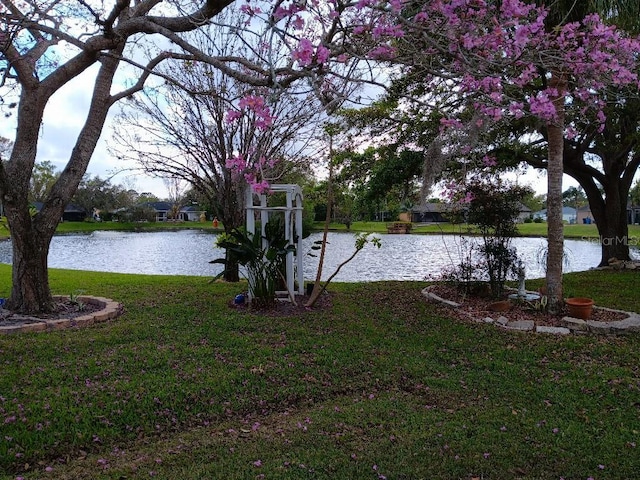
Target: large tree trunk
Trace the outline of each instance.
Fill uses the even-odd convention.
[[[12,258],[12,290],[7,305],[10,309],[21,313],[44,312],[52,311],[53,304],[48,281],[47,262],[49,243],[55,226],[48,232],[44,223],[37,229],[35,218],[31,214],[28,200],[29,184],[36,157],[39,128],[43,117],[46,100],[41,97],[34,84],[22,90],[18,111],[18,127],[14,144],[9,161],[0,165],[0,191],[11,235],[13,251]]]
[[[562,283],[564,248],[562,208],[563,153],[564,141],[564,89],[565,81],[553,73],[549,83],[559,91],[553,102],[556,109],[556,120],[547,124],[548,140],[548,156],[547,179],[548,183],[547,200],[548,243],[546,276],[548,303],[550,313],[558,313],[563,306],[563,292]]]
[[[601,249],[601,257],[599,266],[607,266],[611,258],[622,260],[630,260],[628,237],[627,203],[632,182],[640,161],[640,156],[634,155],[629,162],[627,152],[610,153],[614,157],[607,157],[605,152],[600,153],[603,162],[605,173],[595,170],[583,161],[584,152],[566,152],[565,159],[565,172],[577,180],[586,193],[590,208],[597,227]],[[604,189],[604,194],[597,186],[602,185]]]
[[[628,226],[627,219],[626,200],[628,193],[622,199],[618,187],[618,181],[608,183],[605,194],[605,199],[598,190],[598,198],[593,201],[589,198],[590,208],[597,226],[601,248],[601,258],[599,266],[605,266],[609,264],[609,260],[613,258],[621,260],[630,260],[630,255],[628,241]]]
[[[52,75],[29,90],[23,89],[18,108],[17,131],[15,143],[9,161],[0,166],[0,193],[3,199],[13,245],[12,291],[8,304],[10,309],[24,313],[45,313],[51,311],[53,303],[48,280],[48,254],[50,242],[66,206],[75,192],[86,170],[103,128],[109,109],[113,102],[110,91],[119,61],[120,49],[103,58],[95,82],[92,99],[85,123],[79,134],[67,165],[49,192],[40,211],[32,217],[29,211],[28,195],[29,183],[36,157],[39,130],[42,122],[45,106],[50,96],[56,90],[46,83],[55,79]]]
[[[55,228],[46,232],[36,232],[28,215],[25,219],[24,211],[8,203],[5,209],[9,223],[14,226],[10,229],[13,249],[12,263],[12,290],[8,305],[11,310],[24,313],[37,312],[49,312],[54,308],[48,280],[48,254],[51,237]]]
[[[631,260],[628,242],[628,229],[626,208],[621,215],[615,216],[607,216],[606,223],[602,226],[598,225],[601,245],[601,260],[599,266],[604,266],[608,265],[610,260],[614,258],[620,260]],[[611,205],[607,201],[607,206]],[[598,223],[597,217],[595,222]]]

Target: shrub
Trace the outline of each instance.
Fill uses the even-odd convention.
[[[458,187],[453,197],[458,207],[457,217],[466,219],[468,223],[477,226],[482,240],[477,244],[470,242],[468,250],[460,264],[452,272],[469,285],[480,280],[488,280],[492,296],[499,297],[504,293],[504,285],[509,276],[515,274],[518,260],[515,248],[511,244],[511,238],[517,235],[516,223],[520,209],[520,201],[528,192],[528,188],[510,184],[497,177],[479,174]]]

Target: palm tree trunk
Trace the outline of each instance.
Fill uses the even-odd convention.
[[[565,112],[564,108],[566,85],[566,79],[560,74],[553,73],[550,80],[550,86],[557,89],[558,94],[553,101],[556,111],[556,118],[547,124],[548,141],[547,198],[548,245],[546,275],[548,302],[548,308],[551,313],[558,313],[563,305],[563,292],[562,283],[564,248],[562,208],[563,153],[564,147],[564,132]]]

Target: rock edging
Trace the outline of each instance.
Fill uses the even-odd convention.
[[[13,319],[23,320],[10,325],[0,325],[0,334],[10,334],[30,332],[38,332],[56,330],[77,327],[82,327],[108,321],[117,317],[123,313],[123,305],[108,298],[92,296],[78,296],[77,300],[84,303],[94,305],[100,307],[100,309],[84,315],[75,316],[71,318],[45,319],[29,316],[14,316]],[[68,299],[70,297],[60,296],[53,296],[54,300]]]
[[[598,334],[616,335],[640,332],[640,315],[636,313],[594,306],[594,308],[627,314],[627,318],[618,321],[604,322],[589,320],[583,320],[567,316],[563,317],[560,322],[562,326],[556,327],[537,325],[531,320],[510,321],[502,315],[496,319],[487,317],[480,319],[471,317],[477,322],[491,324],[507,329],[518,331],[534,331],[538,333],[543,333],[560,335],[593,333]],[[445,299],[429,291],[433,286],[423,288],[422,293],[428,301],[441,304],[451,308],[459,309],[462,305],[456,302]]]

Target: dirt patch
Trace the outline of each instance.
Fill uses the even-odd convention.
[[[257,308],[245,301],[244,303],[237,303],[233,300],[229,302],[229,308],[252,314],[258,314],[262,316],[281,317],[296,317],[304,315],[317,310],[330,309],[332,306],[332,294],[325,292],[320,297],[313,307],[304,307],[309,299],[309,295],[295,295],[296,304],[284,299],[278,300],[273,307],[265,308]]]

